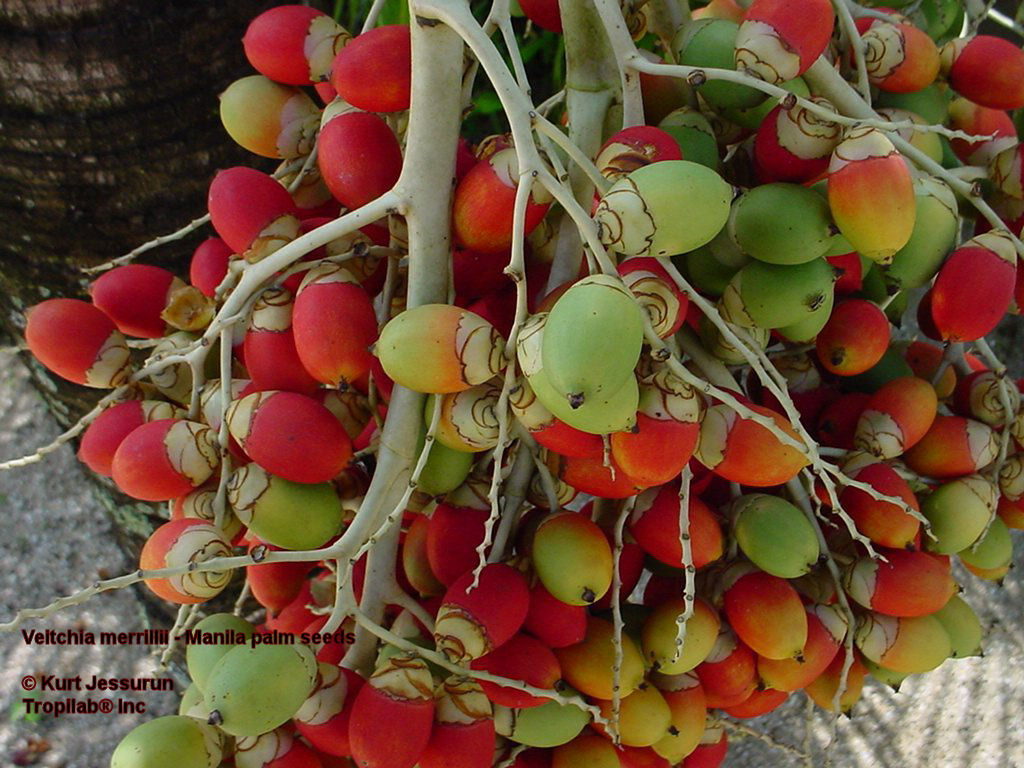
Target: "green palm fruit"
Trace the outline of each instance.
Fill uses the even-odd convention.
[[[711,125],[705,116],[692,107],[679,107],[661,120],[658,127],[671,135],[679,145],[684,158],[717,171],[719,163],[718,143]]]
[[[723,19],[700,19],[681,28],[673,41],[672,48],[680,64],[701,67],[710,67],[734,70],[735,43],[739,26],[735,22]],[[723,108],[748,109],[762,103],[766,97],[762,92],[745,85],[718,80],[708,80],[696,89],[714,107]]]
[[[832,233],[828,204],[821,196],[803,186],[786,183],[771,183],[755,187],[745,192],[733,202],[728,227],[730,235],[742,251],[761,261],[773,264],[800,264],[819,258],[830,248]]]
[[[685,160],[667,160],[642,166],[616,182],[603,196],[594,213],[600,239],[605,246],[629,256],[669,256],[690,251],[707,243],[726,225],[733,188],[713,170],[701,164]]]
[[[969,604],[957,595],[953,595],[944,607],[934,614],[950,637],[953,658],[961,658],[981,655],[982,649],[983,628],[979,619]]]
[[[192,631],[202,633],[203,642],[186,644],[186,662],[190,678],[200,691],[205,690],[207,680],[212,669],[224,654],[238,645],[247,643],[255,631],[253,624],[231,613],[219,613],[208,616],[196,624]]]
[[[222,756],[222,735],[212,726],[190,717],[180,716],[164,716],[141,724],[128,733],[120,742],[111,757],[110,768],[215,768],[220,765]]]
[[[955,247],[959,230],[959,218],[957,202],[953,192],[943,181],[929,176],[923,176],[914,181],[916,208],[915,224],[909,241],[894,255],[891,263],[881,269],[887,284],[906,290],[911,290],[927,283],[937,272],[947,254]]]
[[[1013,555],[1013,544],[1008,528],[1000,517],[996,516],[991,520],[989,529],[980,540],[957,553],[961,560],[965,563],[984,570],[992,570],[1005,567],[1011,562]]]
[[[929,521],[936,540],[926,540],[925,545],[929,550],[942,554],[955,554],[971,546],[983,532],[991,516],[995,511],[999,493],[996,485],[980,475],[975,474],[955,479],[940,486],[921,502],[921,511]]]
[[[431,496],[439,496],[452,491],[463,483],[471,470],[476,454],[452,449],[434,439],[427,460],[419,476],[417,489]],[[425,429],[420,432],[417,444],[416,455],[418,457],[423,448],[426,433]]]
[[[835,299],[834,290],[828,290],[825,295],[825,301],[820,305],[807,317],[795,323],[776,329],[777,333],[788,341],[796,343],[812,342],[828,321],[831,315]]]
[[[737,543],[748,559],[765,572],[786,579],[796,578],[807,573],[820,557],[820,548],[815,530],[801,510],[789,502],[779,497],[766,494],[757,493],[741,496],[732,504],[733,530]]]
[[[753,261],[741,269],[732,279],[723,296],[722,302],[731,323],[768,329],[789,326],[807,319],[826,302],[833,291],[835,273],[830,264],[823,259],[819,258],[806,263],[795,265],[777,265]]]
[[[554,747],[569,742],[579,734],[590,720],[590,715],[585,711],[571,704],[563,704],[555,700],[549,700],[539,706],[522,709],[512,709],[495,704],[494,711],[495,730],[498,734],[520,744],[535,747]],[[560,693],[566,697],[578,695],[576,691],[567,688]]]

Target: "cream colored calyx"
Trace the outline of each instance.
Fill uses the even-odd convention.
[[[766,22],[754,20],[746,20],[740,25],[735,42],[735,61],[737,71],[744,72],[772,84],[776,84],[793,79],[800,73],[800,57],[779,35],[775,28]]]
[[[418,700],[434,700],[434,688],[432,676],[425,662],[421,659],[410,654],[398,654],[387,659],[372,675],[368,684],[393,698],[409,701]]]
[[[220,452],[216,436],[210,428],[198,422],[180,420],[171,425],[164,438],[164,444],[168,459],[173,469],[179,474],[189,479],[193,486],[199,486],[209,478],[220,463]]]

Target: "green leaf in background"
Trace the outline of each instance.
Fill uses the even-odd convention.
[[[24,691],[19,699],[12,706],[9,713],[9,719],[13,722],[17,722],[21,720],[31,723],[36,723],[40,721],[42,716],[39,712],[29,713],[23,701],[25,699],[37,700],[39,697],[39,693],[35,691]]]

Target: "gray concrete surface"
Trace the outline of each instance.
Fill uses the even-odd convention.
[[[851,720],[841,720],[831,759],[838,768],[1018,768],[1024,766],[1024,585],[1021,578],[1024,556],[1018,546],[1017,565],[1001,589],[964,575],[965,595],[989,629],[983,658],[947,662],[936,672],[906,681],[900,693],[870,682]],[[114,547],[110,528],[70,448],[66,448],[37,464],[0,475],[0,622],[8,619],[17,607],[40,605],[89,583],[100,575],[114,575],[131,568]],[[146,716],[86,714],[28,720],[18,714],[23,675],[142,677],[151,675],[156,663],[148,648],[125,646],[27,646],[20,633],[0,635],[0,766],[16,765],[16,754],[34,739],[50,742],[36,765],[72,768],[102,768],[120,737]],[[17,364],[6,356],[0,358],[0,460],[19,455],[49,440],[58,432]],[[27,622],[26,629],[67,629],[79,625],[95,632],[143,629],[145,619],[131,591],[106,594],[46,620]],[[734,736],[726,768],[795,768],[804,762],[762,741]],[[805,729],[805,698],[797,693],[776,713],[747,722],[777,741],[800,747]],[[828,739],[828,721],[820,711],[812,719],[813,767],[826,764],[822,751]],[[176,694],[123,694],[146,702],[151,714],[166,714],[176,706]],[[42,700],[55,700],[68,694],[45,693]]]

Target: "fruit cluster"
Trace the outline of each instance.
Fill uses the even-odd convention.
[[[91,302],[53,298],[28,311],[25,339],[39,362],[75,384],[115,389],[85,426],[78,457],[134,499],[170,502],[171,514],[142,550],[140,578],[162,599],[199,605],[222,593],[239,565],[262,615],[208,614],[193,629],[213,640],[186,648],[191,685],[176,716],[150,721],[128,734],[112,757],[113,768],[218,766],[408,768],[719,766],[726,754],[726,719],[765,715],[801,689],[826,712],[850,711],[868,675],[890,684],[981,650],[981,623],[957,593],[953,560],[983,579],[1000,580],[1012,563],[1011,529],[1024,527],[1024,414],[1019,393],[982,338],[1024,303],[1019,237],[1024,221],[1023,153],[1008,109],[1024,108],[1024,52],[996,37],[957,37],[965,11],[957,0],[866,12],[838,31],[830,1],[716,0],[667,30],[654,2],[620,8],[600,0],[594,20],[619,63],[639,75],[619,93],[624,119],[585,152],[536,110],[514,116],[523,94],[460,3],[412,3],[418,27],[385,24],[353,36],[323,13],[299,4],[273,8],[254,19],[242,42],[256,73],[232,83],[220,99],[226,132],[251,153],[283,162],[273,175],[242,166],[218,172],[208,191],[212,236],[194,251],[187,284],[164,268],[120,263],[91,283]],[[429,232],[398,191],[422,158],[412,159],[416,120],[443,122],[415,86],[429,65],[418,37],[447,24],[465,38],[505,99],[513,133],[428,147],[426,154],[451,159],[436,189],[444,220]],[[564,21],[554,0],[519,2],[533,24],[561,33]],[[892,333],[915,302],[921,339]],[[581,173],[571,190],[560,183],[567,162]],[[536,121],[551,146],[522,131]],[[966,187],[980,217],[957,202]]]

